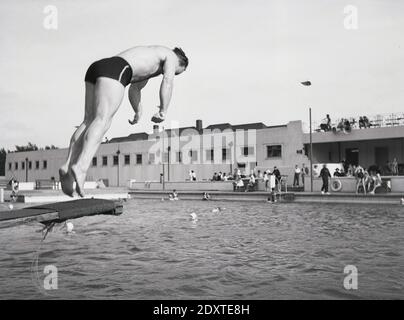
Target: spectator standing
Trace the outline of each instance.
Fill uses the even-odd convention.
[[[391,166],[392,168],[392,174],[394,175],[398,175],[398,163],[396,158],[394,158]]]
[[[366,194],[366,190],[365,177],[364,169],[359,165],[358,165],[355,170],[354,174],[356,178],[357,182],[356,187],[356,192],[358,195],[359,191],[359,187],[362,186],[364,191],[364,194]]]
[[[265,187],[265,191],[268,191],[269,177],[268,171],[265,171],[263,177]]]
[[[299,178],[301,173],[301,169],[299,168],[297,164],[295,166],[293,187],[294,186],[299,186]]]
[[[326,116],[326,119],[327,131],[330,131],[331,129],[331,119],[328,113]]]
[[[324,193],[329,194],[328,190],[329,184],[329,178],[331,178],[331,176],[330,172],[327,167],[325,163],[323,166],[323,167],[320,172],[320,176],[322,179],[323,184],[321,189],[321,193],[324,194]]]
[[[309,168],[305,166],[304,162],[302,165],[301,172],[302,185],[304,186],[305,184],[305,176],[309,174]]]
[[[274,175],[275,179],[275,187],[278,187],[278,191],[279,189],[278,185],[280,186],[281,173],[280,173],[279,169],[275,166],[274,165],[274,169],[272,173]]]

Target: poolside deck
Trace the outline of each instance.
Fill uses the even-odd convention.
[[[401,205],[401,200],[404,196],[402,193],[387,193],[383,194],[367,195],[351,193],[332,193],[329,195],[323,195],[318,192],[282,192],[282,197],[281,202],[291,201],[299,203],[340,203],[394,205]],[[109,188],[92,190],[88,190],[85,198],[95,198],[115,200],[116,199],[127,199],[131,198],[138,199],[158,199],[167,198],[172,189],[162,190],[132,190],[122,187],[120,188]],[[18,202],[25,203],[45,203],[63,201],[78,199],[78,197],[72,198],[66,196],[59,190],[35,190],[31,191],[23,191],[19,193]],[[248,192],[220,191],[206,191],[211,195],[211,200],[228,201],[246,201],[259,202],[266,201],[271,193],[262,191]],[[204,190],[179,191],[179,198],[183,200],[201,200]],[[8,201],[10,192],[6,189],[4,198]]]
[[[395,193],[368,195],[348,193],[333,193],[329,195],[323,195],[319,193],[304,192],[286,193],[282,192],[283,195],[281,201],[303,203],[345,203],[372,204],[395,205],[400,205],[403,194]],[[234,192],[212,191],[208,193],[211,197],[211,200],[230,201],[248,201],[259,202],[266,201],[269,196],[269,192]],[[156,199],[167,198],[171,190],[163,191],[152,191],[146,190],[142,191],[136,190],[138,191],[130,191],[131,198],[136,199]],[[203,191],[181,191],[179,194],[179,198],[183,200],[201,200],[202,198]]]

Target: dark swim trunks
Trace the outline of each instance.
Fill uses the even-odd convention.
[[[99,60],[91,64],[86,73],[85,77],[85,81],[95,84],[98,77],[105,77],[114,79],[122,83],[125,88],[130,82],[132,77],[132,71],[131,67],[126,60],[120,57],[115,56],[113,57],[107,58]]]

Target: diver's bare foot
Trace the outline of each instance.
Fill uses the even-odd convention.
[[[78,193],[80,197],[84,197],[84,189],[85,173],[83,173],[76,167],[78,166],[72,166],[71,169],[72,175],[76,183],[76,192]]]
[[[74,177],[67,171],[63,168],[63,167],[59,169],[59,180],[60,180],[63,193],[71,197],[73,197],[74,188],[73,190]]]
[[[165,120],[165,116],[163,112],[157,112],[156,115],[155,113],[151,119],[152,122],[159,123]]]

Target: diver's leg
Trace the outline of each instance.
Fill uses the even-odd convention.
[[[86,174],[92,159],[98,148],[101,143],[103,137],[111,125],[112,119],[119,107],[123,99],[124,89],[123,85],[119,82],[111,78],[99,77],[95,86],[94,105],[94,117],[91,123],[88,125],[83,133],[82,148],[74,162],[72,162],[71,169],[74,178],[76,182],[76,190],[80,196],[84,197],[83,188]]]
[[[93,115],[94,87],[94,84],[87,82],[85,84],[85,110],[84,119],[80,126],[76,129],[71,138],[69,148],[68,155],[65,163],[60,167],[59,171],[59,175],[63,192],[69,196],[73,196],[74,189],[73,188],[74,179],[70,171],[70,165],[72,158],[77,152],[79,141],[84,131],[88,125],[92,121]]]

